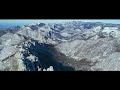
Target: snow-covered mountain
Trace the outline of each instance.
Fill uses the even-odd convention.
[[[115,71],[115,70],[119,71],[120,69],[119,64],[120,66],[120,61],[119,63],[120,57],[120,25],[118,24],[111,24],[96,22],[88,22],[72,21],[74,22],[58,23],[39,23],[35,24],[25,25],[21,27],[10,28],[5,31],[7,32],[2,33],[2,32],[6,29],[1,29],[0,32],[1,33],[0,40],[0,70],[5,71],[58,71],[78,71],[76,70],[85,71],[99,71],[97,70],[104,71]]]

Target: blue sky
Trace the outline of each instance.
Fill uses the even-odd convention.
[[[85,19],[80,20],[82,19],[62,19],[64,20],[60,19],[40,19],[42,20],[37,19],[33,20],[35,19],[31,20],[33,19],[27,19],[29,20],[25,19],[27,20],[23,19],[19,20],[20,19],[7,20],[8,19],[4,20],[5,19],[1,20],[0,19],[0,23],[29,23],[27,24],[31,23],[42,22],[50,23],[51,22],[55,23],[53,22],[62,22],[75,21],[80,21],[93,22],[99,22],[112,23],[119,23],[120,25],[120,20],[119,19],[113,20],[115,19],[108,19],[104,20],[106,19],[100,19],[102,20],[99,19],[95,19],[97,20],[93,19],[87,19],[89,20]]]
[[[37,19],[12,19],[14,20],[10,19],[12,20],[8,19],[10,20],[5,19],[1,19],[3,20],[0,20],[0,27],[3,26],[11,26],[22,25],[35,23],[39,22],[50,23],[55,23],[59,22],[57,23],[62,22],[75,21],[79,21],[92,22],[100,22],[109,23],[120,24],[120,19],[95,19],[97,20],[93,19],[87,19],[89,20],[85,19],[80,20],[82,19],[62,19],[64,20],[60,19],[39,19],[41,20]]]
[[[104,20],[106,19],[96,20],[91,20],[93,19],[89,20],[83,20],[81,21],[90,22],[100,22],[109,23],[120,24],[120,20],[118,19],[114,20],[112,19],[108,19]]]

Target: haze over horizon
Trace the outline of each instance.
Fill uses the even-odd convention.
[[[9,20],[6,19],[4,20],[0,20],[0,27],[9,27],[20,26],[29,24],[41,22],[42,24],[42,22],[45,23],[60,23],[64,22],[77,21],[90,22],[100,22],[107,23],[120,24],[120,20],[106,19],[108,20],[102,19],[62,19],[64,20],[60,19],[40,19],[42,20],[36,19],[31,20],[33,19],[12,19],[14,20],[10,19],[12,20],[7,19]]]

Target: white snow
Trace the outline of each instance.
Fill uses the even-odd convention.
[[[0,54],[0,61],[10,56],[16,52],[17,50],[18,49],[14,46],[7,46],[3,48]]]
[[[113,31],[114,33],[115,31],[116,36],[114,37],[120,37],[120,31],[119,30],[115,30],[118,28],[109,27],[105,27],[102,32],[106,32],[107,34],[111,34],[109,33]]]
[[[11,39],[8,39],[8,41],[7,39],[5,43],[4,41],[4,45],[5,45],[9,46],[11,42]]]
[[[30,60],[32,61],[36,61],[35,60],[36,57],[30,54],[31,55],[26,58]]]
[[[51,67],[47,68],[47,71],[54,71],[53,66],[49,66]]]
[[[64,33],[60,33],[61,36],[66,37],[72,36],[66,32],[62,32]]]
[[[54,71],[53,66],[48,67],[50,68],[44,69],[42,70],[44,71]]]

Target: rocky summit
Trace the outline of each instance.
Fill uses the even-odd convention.
[[[118,24],[105,23],[95,22],[88,22],[72,21],[74,22],[58,23],[41,23],[26,25],[19,27],[12,28],[6,29],[4,28],[0,29],[0,71],[120,71],[120,25]]]

